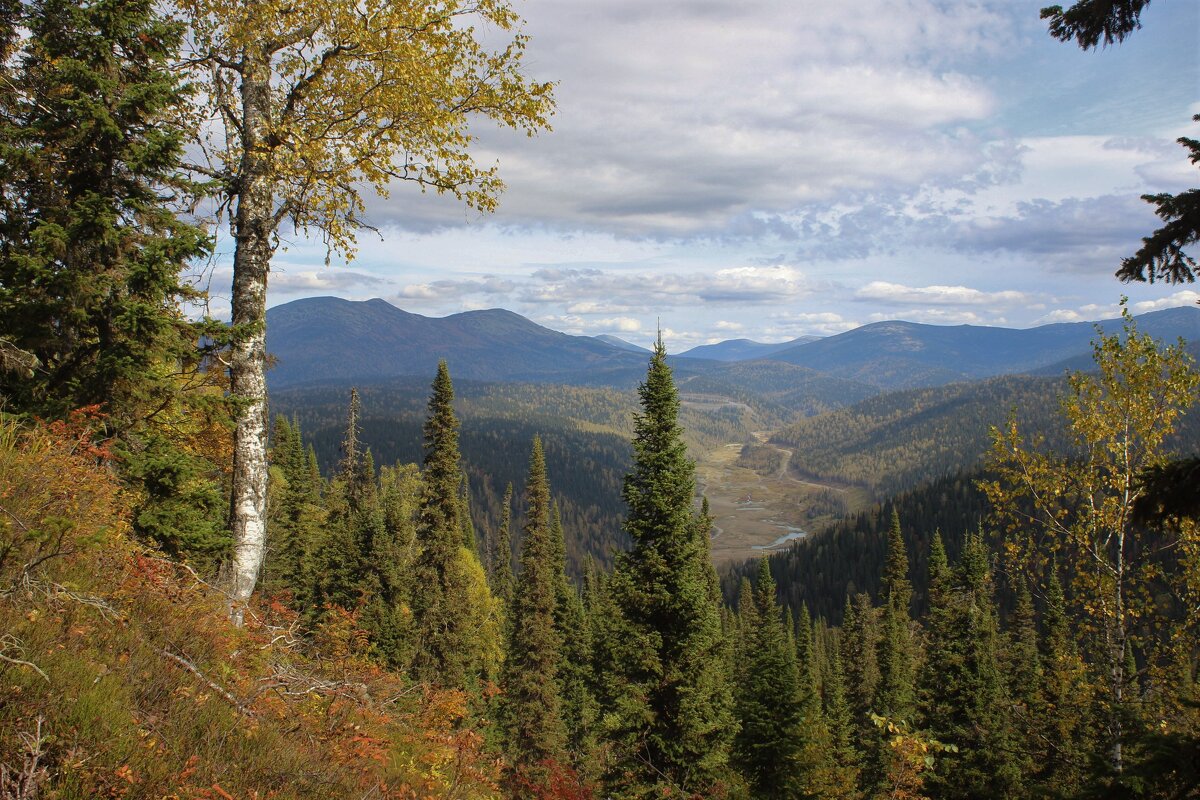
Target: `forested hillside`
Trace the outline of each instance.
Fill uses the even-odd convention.
[[[766,556],[782,605],[795,610],[806,606],[813,617],[826,620],[830,625],[840,625],[846,599],[864,592],[875,598],[879,593],[887,549],[887,535],[894,513],[903,521],[904,543],[912,558],[913,610],[919,615],[928,610],[927,559],[932,535],[939,532],[949,558],[957,558],[968,534],[984,529],[989,510],[985,494],[976,484],[986,475],[980,469],[943,478],[889,498],[864,511],[853,514],[802,539],[783,552]],[[722,576],[723,593],[728,603],[736,600],[740,580],[753,578],[758,570],[757,562],[747,562],[727,570]]]
[[[772,438],[775,443],[795,450],[789,466],[799,475],[819,480],[865,486],[882,498],[979,464],[989,446],[989,428],[1002,426],[1012,414],[1028,436],[1044,436],[1050,448],[1065,452],[1071,446],[1059,423],[1059,401],[1068,384],[1066,378],[1012,376],[883,394],[848,407],[798,421],[777,431]],[[1200,447],[1200,413],[1194,410],[1179,420],[1177,432],[1166,442],[1169,452],[1190,453]]]

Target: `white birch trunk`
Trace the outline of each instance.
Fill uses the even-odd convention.
[[[265,337],[267,276],[273,251],[274,213],[269,157],[264,148],[270,112],[269,62],[264,54],[247,52],[244,57],[241,93],[243,115],[242,136],[244,149],[240,169],[235,216],[235,248],[232,300],[232,322],[240,332],[235,338],[230,361],[230,391],[238,408],[235,433],[231,501],[231,523],[234,542],[230,580],[230,616],[237,627],[243,623],[245,609],[262,568],[266,546],[267,456],[267,410]]]

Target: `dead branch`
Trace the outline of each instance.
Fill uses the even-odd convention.
[[[31,661],[11,656],[7,653],[14,652],[24,656],[25,649],[21,641],[11,633],[5,633],[0,638],[0,660],[15,665],[29,667],[39,675],[49,684],[50,680],[44,671]]]
[[[241,703],[239,699],[228,690],[211,680],[198,668],[185,658],[166,649],[158,648],[159,653],[190,672],[213,691],[232,704],[241,715],[250,717],[254,716],[253,711]]]

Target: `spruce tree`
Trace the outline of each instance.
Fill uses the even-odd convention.
[[[929,662],[925,670],[927,695],[931,698],[925,714],[926,725],[935,739],[958,749],[939,758],[932,782],[941,798],[1015,798],[1025,795],[1012,732],[1009,700],[1000,660],[1001,639],[994,599],[989,554],[980,534],[969,536],[953,576],[954,588],[944,595],[945,606],[931,613]]]
[[[201,193],[181,167],[184,147],[194,134],[191,112],[193,93],[172,64],[178,57],[185,29],[149,0],[36,0],[6,6],[0,109],[0,366],[0,402],[5,412],[59,420],[78,408],[95,406],[122,479],[134,499],[133,530],[144,541],[205,568],[215,565],[230,541],[223,517],[225,502],[218,483],[220,447],[204,447],[221,433],[220,370],[204,372],[199,337],[222,338],[225,326],[189,322],[181,306],[201,297],[181,276],[188,263],[206,256],[212,245],[204,230],[181,216]]]
[[[462,552],[463,541],[459,489],[461,482],[458,442],[458,422],[453,409],[454,392],[445,360],[439,363],[432,389],[424,431],[423,490],[417,528],[418,555],[414,567],[414,589],[412,604],[417,637],[413,666],[414,676],[419,680],[447,687],[466,687],[472,679],[469,628],[472,624],[463,601],[467,591],[468,578]]]
[[[558,667],[559,691],[562,702],[562,715],[567,735],[567,750],[573,766],[586,776],[592,773],[597,746],[596,729],[599,709],[593,690],[592,635],[583,600],[566,572],[566,557],[565,534],[557,501],[551,501],[551,536],[557,588],[555,614],[555,625],[560,634],[562,642]]]
[[[846,695],[844,670],[839,649],[835,647],[829,651],[829,668],[823,678],[823,713],[829,729],[831,753],[835,774],[832,796],[842,798],[855,798],[862,758],[857,746],[852,712]]]
[[[609,586],[620,617],[608,679],[612,710],[610,729],[617,751],[609,776],[610,788],[621,797],[659,796],[665,791],[688,794],[716,791],[728,774],[728,746],[734,728],[719,605],[714,595],[714,578],[705,540],[701,547],[697,515],[691,510],[695,489],[694,466],[688,458],[677,421],[679,400],[660,336],[651,359],[645,382],[639,388],[642,411],[635,417],[634,464],[624,483],[623,496],[630,510],[624,526],[633,543],[632,551],[619,556]]]
[[[1041,652],[1045,691],[1046,712],[1042,720],[1042,740],[1050,746],[1046,761],[1038,771],[1037,780],[1049,796],[1071,797],[1079,793],[1087,778],[1090,755],[1096,744],[1096,720],[1093,706],[1095,691],[1075,640],[1057,567],[1053,562],[1048,569]]]
[[[801,775],[800,750],[804,741],[802,729],[804,697],[797,665],[797,653],[789,636],[790,620],[785,623],[776,599],[776,586],[770,574],[769,558],[760,558],[756,586],[751,593],[748,582],[743,584],[740,608],[740,673],[735,696],[735,708],[740,727],[733,743],[733,762],[748,783],[754,798],[800,798]]]
[[[271,493],[268,526],[268,559],[264,567],[264,587],[290,594],[292,607],[302,611],[311,605],[315,558],[325,521],[325,510],[321,499],[322,483],[319,475],[311,470],[309,460],[311,452],[304,449],[300,423],[278,416],[276,420],[272,453]]]
[[[511,609],[513,600],[513,587],[514,581],[512,565],[511,515],[513,492],[512,484],[508,483],[506,487],[502,503],[501,520],[494,539],[494,548],[491,558],[490,584],[494,595],[502,602],[507,613]]]
[[[14,30],[24,28],[15,69],[5,76],[5,102],[0,105],[0,250],[0,339],[37,360],[26,376],[0,371],[0,394],[8,399],[8,408],[54,418],[82,406],[100,404],[114,433],[125,434],[179,389],[175,376],[183,364],[195,365],[197,328],[187,322],[177,304],[197,296],[180,277],[184,266],[207,253],[211,243],[201,228],[178,216],[198,189],[183,176],[183,147],[195,133],[188,116],[193,94],[172,66],[182,44],[183,26],[167,18],[151,0],[37,0],[15,6],[8,21]]]
[[[859,784],[864,794],[872,795],[883,776],[880,756],[883,745],[878,729],[873,723],[870,716],[874,709],[875,698],[880,681],[880,675],[877,656],[879,637],[878,613],[867,593],[860,593],[852,599],[847,597],[843,617],[841,649],[848,703],[850,707],[855,738],[861,748],[862,766],[859,775]]]
[[[790,642],[795,649],[798,668],[797,699],[800,715],[800,724],[798,734],[798,766],[796,777],[800,796],[812,798],[828,798],[836,796],[838,790],[845,788],[836,772],[832,741],[822,708],[818,659],[814,638],[812,621],[806,605],[802,604],[796,622],[794,639]]]
[[[1039,648],[1040,644],[1033,598],[1028,585],[1023,579],[1017,578],[1016,603],[1002,658],[1002,662],[1007,681],[1007,688],[1014,712],[1012,722],[1014,745],[1014,762],[1021,775],[1032,776],[1038,767],[1046,763],[1047,747],[1039,725],[1046,715],[1044,696],[1045,684]]]
[[[879,657],[880,682],[875,696],[875,707],[878,714],[911,723],[915,705],[914,690],[914,677],[915,647],[909,610],[912,592],[911,583],[908,577],[909,562],[897,512],[893,510],[888,537],[887,559],[881,595],[882,612]]]
[[[508,732],[506,748],[518,785],[535,787],[545,784],[547,763],[562,760],[566,738],[558,680],[563,639],[555,622],[558,603],[560,567],[553,538],[549,489],[541,440],[534,437],[525,494],[526,520],[523,532],[519,574],[512,612],[510,644],[503,674],[504,718]]]

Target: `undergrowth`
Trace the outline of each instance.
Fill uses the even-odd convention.
[[[128,508],[102,450],[90,442],[86,417],[71,422],[27,428],[0,422],[0,800],[131,798],[202,800],[268,798],[478,798],[498,796],[501,764],[466,719],[468,702],[461,693],[432,691],[373,665],[366,657],[366,641],[352,613],[335,614],[320,628],[301,637],[295,617],[278,602],[253,609],[242,630],[229,625],[224,596],[187,567],[146,550],[130,539]]]

